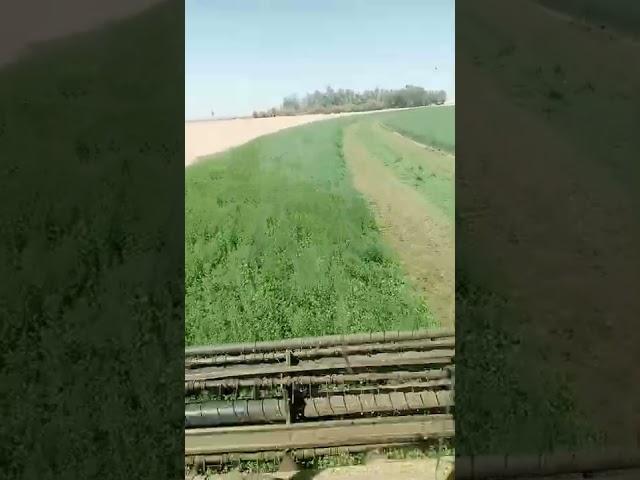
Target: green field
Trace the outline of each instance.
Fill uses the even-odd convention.
[[[185,335],[187,344],[273,339],[290,337],[391,329],[409,329],[434,325],[436,320],[403,273],[393,252],[385,244],[367,201],[354,187],[343,154],[342,140],[344,128],[356,122],[370,122],[373,117],[405,126],[413,132],[420,132],[419,121],[423,126],[436,121],[430,109],[422,109],[422,116],[414,111],[330,120],[287,130],[258,139],[190,167],[186,171],[185,189],[186,229],[185,237],[186,299]]]
[[[455,106],[444,106],[435,108],[420,108],[403,111],[384,113],[376,116],[385,125],[391,129],[424,144],[438,148],[448,152],[455,152]]]
[[[378,115],[367,121],[359,121],[357,133],[359,140],[365,143],[370,153],[391,169],[398,178],[419,192],[426,201],[438,208],[440,212],[448,218],[453,219],[454,211],[454,163],[450,157],[444,156],[438,152],[427,150],[400,137],[384,123],[380,123]],[[404,122],[416,130],[415,124]]]

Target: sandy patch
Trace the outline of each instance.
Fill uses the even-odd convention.
[[[185,166],[192,164],[200,157],[217,153],[242,144],[258,137],[291,127],[329,118],[336,118],[341,115],[329,115],[320,114],[314,115],[289,116],[261,118],[245,118],[226,120],[220,120],[185,122]]]
[[[214,154],[245,143],[263,135],[274,133],[280,130],[316,121],[337,118],[342,116],[367,114],[401,110],[406,109],[385,109],[376,111],[358,112],[348,112],[336,114],[314,114],[294,116],[288,116],[261,118],[242,118],[226,120],[215,120],[189,121],[185,122],[185,166],[191,165],[200,157]],[[438,108],[434,105],[427,107],[416,107],[419,108]],[[454,104],[449,102],[445,106]]]
[[[271,479],[299,479],[330,480],[385,480],[389,479],[406,480],[450,480],[454,478],[454,463],[452,458],[443,458],[439,461],[435,459],[428,458],[424,459],[390,460],[379,460],[362,465],[337,467],[328,468],[321,471],[302,471],[295,473],[291,472],[244,474],[237,472],[225,475],[215,475],[207,478],[214,479],[262,480]],[[197,476],[192,480],[204,480],[205,476]]]

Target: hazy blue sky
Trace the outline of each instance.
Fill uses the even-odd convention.
[[[408,84],[420,85],[428,89],[445,89],[451,99],[455,96],[455,4],[452,0],[186,0],[185,109],[187,119],[209,117],[213,109],[217,116],[242,115],[280,105],[283,97],[292,93],[303,94],[328,86],[360,90],[376,88],[398,88]]]

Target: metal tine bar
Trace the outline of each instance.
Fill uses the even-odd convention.
[[[278,364],[258,364],[245,367],[241,366],[223,367],[225,366],[209,367],[185,372],[185,380],[219,380],[227,378],[244,377],[270,376],[283,374],[290,375],[301,375],[305,373],[339,371],[354,369],[390,368],[404,366],[449,365],[454,362],[455,351],[451,349],[422,352],[404,352],[400,354],[386,354],[349,356],[348,361],[343,357],[301,362],[296,365],[289,366]]]
[[[403,341],[403,342],[384,343],[352,345],[333,347],[292,350],[272,352],[265,352],[231,355],[225,354],[221,355],[190,357],[185,360],[185,367],[190,368],[209,366],[250,363],[266,363],[286,360],[288,353],[294,358],[301,360],[325,357],[336,357],[345,354],[399,352],[455,347],[455,339],[446,337],[432,340],[428,339]]]
[[[204,346],[194,346],[185,348],[185,357],[204,355],[237,354],[275,351],[279,350],[328,347],[342,345],[353,345],[367,343],[389,342],[405,340],[414,340],[432,338],[454,337],[455,333],[454,328],[436,328],[423,330],[405,331],[393,331],[346,335],[335,335],[316,337],[305,337],[281,340]]]
[[[299,460],[311,459],[322,456],[335,456],[346,453],[356,453],[385,448],[395,448],[411,446],[420,446],[414,442],[399,442],[397,443],[388,443],[365,445],[361,445],[308,449],[295,449],[288,452],[290,455]],[[262,451],[264,452],[244,453],[237,453],[214,455],[189,456],[185,457],[185,463],[189,466],[201,465],[205,463],[208,465],[222,465],[236,462],[244,460],[250,460],[254,461],[263,460],[277,460],[283,458],[285,451]]]
[[[198,380],[185,382],[185,391],[194,392],[215,388],[234,388],[238,386],[251,386],[255,385],[267,388],[282,385],[291,385],[295,383],[311,386],[327,384],[340,385],[363,382],[396,381],[421,380],[433,380],[450,378],[450,372],[446,369],[432,369],[419,371],[404,371],[384,373],[337,374],[313,376],[297,376],[273,378],[223,379],[219,380]]]
[[[441,436],[453,438],[455,426],[453,419],[449,416],[439,415],[412,415],[408,416],[379,417],[332,421],[295,423],[286,426],[284,422],[280,424],[209,428],[201,428],[185,431],[185,455],[200,455],[264,451],[282,449],[338,447],[348,445],[395,442],[412,442],[428,439],[436,439]]]

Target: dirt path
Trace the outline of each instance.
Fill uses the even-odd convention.
[[[397,253],[406,272],[424,297],[429,307],[440,322],[444,325],[452,325],[454,321],[454,289],[455,285],[454,258],[454,225],[439,210],[428,204],[418,192],[404,183],[388,168],[379,160],[371,155],[361,141],[362,129],[368,127],[361,122],[346,128],[344,140],[345,157],[354,179],[354,185],[373,205],[377,221],[387,242]]]
[[[373,133],[379,137],[385,139],[387,144],[400,154],[410,156],[419,160],[423,167],[429,171],[434,173],[453,182],[455,175],[455,156],[449,152],[445,152],[436,148],[423,144],[390,129],[380,124],[373,124],[372,129]]]

